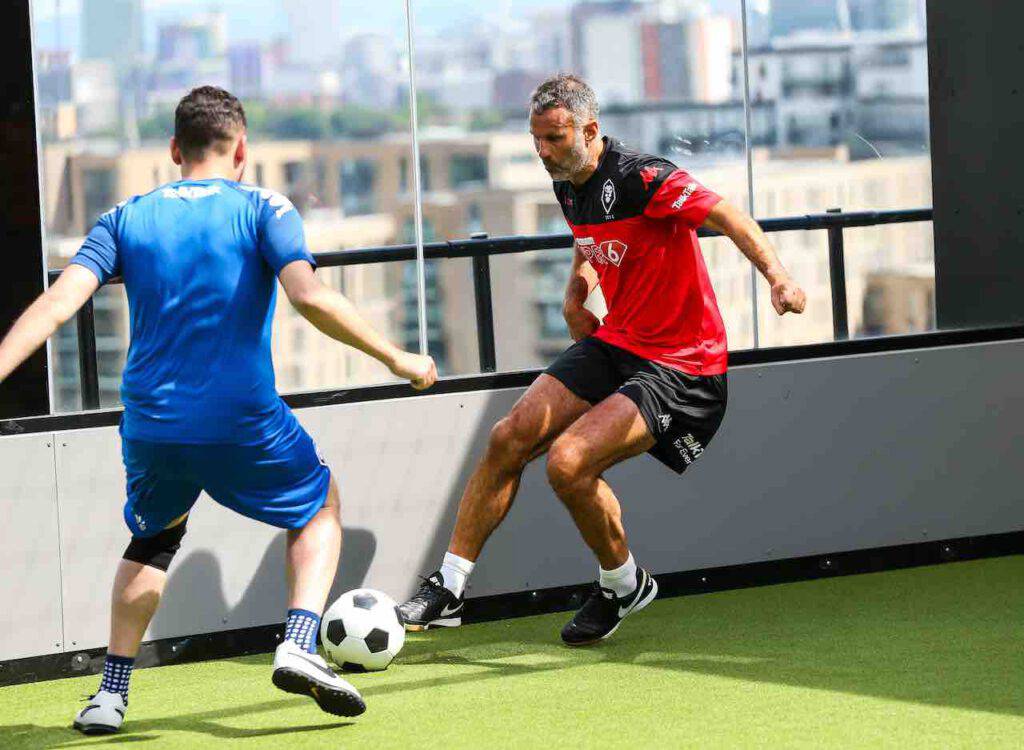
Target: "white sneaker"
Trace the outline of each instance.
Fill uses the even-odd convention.
[[[294,642],[287,639],[276,648],[274,661],[273,684],[283,691],[312,697],[323,711],[340,716],[358,716],[366,710],[366,705],[356,688],[335,674],[320,655],[308,653]]]
[[[120,693],[105,691],[99,691],[89,699],[89,704],[78,713],[73,724],[74,728],[86,734],[110,734],[118,731],[123,723],[126,710],[126,705]]]

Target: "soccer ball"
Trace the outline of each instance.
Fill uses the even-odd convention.
[[[329,657],[343,670],[360,672],[385,670],[404,646],[405,630],[401,615],[395,601],[382,592],[370,589],[355,589],[344,594],[328,608],[323,617],[320,631],[322,644]]]

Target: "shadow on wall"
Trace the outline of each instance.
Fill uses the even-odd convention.
[[[452,489],[435,524],[433,534],[418,562],[418,568],[408,570],[409,581],[415,581],[417,574],[427,575],[439,566],[448,547],[463,491],[477,463],[483,456],[488,444],[491,430],[498,421],[508,413],[512,404],[504,392],[499,391],[492,394],[480,416],[469,444],[473,447],[465,453],[458,469],[458,480],[452,485]],[[472,595],[468,589],[466,595]],[[474,578],[479,578],[479,572]]]
[[[149,632],[149,640],[176,637],[183,633],[215,631],[283,622],[287,606],[287,590],[285,567],[286,532],[282,531],[271,540],[243,595],[234,606],[228,604],[220,562],[211,550],[199,549],[172,565],[160,609],[155,616]],[[343,592],[362,585],[376,552],[377,542],[374,534],[367,529],[349,528],[345,530],[343,550],[338,573],[328,599],[332,601]]]
[[[595,562],[580,538],[568,513],[548,485],[545,466],[546,456],[540,456],[526,468],[514,503],[508,516],[489,541],[467,589],[468,597],[527,590],[532,587],[574,584],[592,579]],[[472,472],[486,449],[492,428],[511,410],[522,391],[492,391],[473,428],[473,435],[458,467],[457,479],[444,503],[416,568],[408,571],[411,586],[417,574],[426,575],[438,568],[447,549],[463,491]],[[544,557],[528,554],[530,549],[557,550],[557,559],[550,554]]]

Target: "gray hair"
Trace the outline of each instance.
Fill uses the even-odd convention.
[[[599,106],[595,92],[582,78],[571,74],[558,74],[542,82],[532,93],[530,103],[531,113],[540,114],[555,108],[564,108],[571,114],[576,125],[580,126],[598,118]]]

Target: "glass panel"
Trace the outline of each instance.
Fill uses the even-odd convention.
[[[897,335],[929,331],[936,329],[933,226],[931,222],[858,228],[845,231],[844,237],[847,283],[848,313],[851,337]]]
[[[839,208],[845,211],[909,209],[931,206],[931,166],[929,150],[928,72],[924,3],[917,0],[849,0],[844,3],[809,3],[802,0],[765,0],[749,4],[751,97],[754,109],[765,113],[768,136],[755,141],[754,160],[755,209],[758,217],[793,216]],[[914,279],[921,285],[928,276],[934,288],[934,265],[929,228],[912,225],[846,232],[848,296],[851,336],[874,330],[909,331],[910,322],[861,325],[869,274],[884,266],[891,279]],[[793,335],[782,332],[792,322],[788,314],[778,327],[767,299],[767,288],[762,286],[760,317],[763,345],[772,346],[794,338],[817,341],[832,340],[830,298],[808,290],[814,300],[805,314],[815,322],[792,323]],[[828,279],[828,255],[823,231],[812,239],[780,238],[780,248],[793,255],[793,248],[809,243],[816,247],[812,261],[800,260],[804,272],[795,275],[800,284],[817,289],[818,279]],[[874,279],[871,294],[873,308],[904,281],[884,281],[887,292],[878,291],[882,282]],[[916,315],[915,326],[925,319]]]
[[[833,330],[830,279],[828,261],[827,232],[819,231],[773,232],[770,237],[783,264],[800,283],[807,295],[807,308],[802,315],[787,314],[783,316],[778,316],[771,304],[770,294],[766,284],[759,279],[762,293],[758,296],[760,343],[762,347],[784,346],[813,343],[833,340]]]
[[[167,150],[176,102],[194,86],[208,83],[226,87],[242,99],[247,111],[251,152],[247,180],[288,195],[303,216],[307,241],[314,252],[396,244],[406,235],[403,222],[412,209],[403,174],[411,157],[403,0],[383,0],[369,9],[355,0],[258,0],[218,3],[181,0],[153,3],[136,0],[32,0],[37,82],[41,120],[43,202],[49,268],[61,268],[76,251],[97,217],[117,202],[180,178]],[[392,379],[384,367],[314,331],[279,294],[273,348],[279,391],[326,389]],[[375,264],[319,270],[323,282],[345,291],[370,321],[397,342],[404,342],[410,319],[415,321],[415,287],[407,287],[409,264]],[[117,404],[118,377],[126,354],[127,310],[123,289],[115,287],[97,295],[96,322],[102,405]],[[71,323],[61,331],[53,347],[57,408],[64,411],[81,408],[75,328]]]
[[[528,132],[528,100],[537,83],[560,70],[578,73],[595,88],[601,106],[601,130],[638,150],[668,158],[738,205],[747,206],[747,190],[742,79],[736,80],[734,62],[741,45],[739,0],[713,3],[599,3],[556,0],[542,4],[520,0],[493,8],[428,0],[416,3],[415,34],[417,93],[421,108],[420,146],[436,180],[424,200],[424,216],[432,219],[439,239],[463,238],[480,231],[495,236],[569,233]],[[572,253],[565,249],[490,258],[498,370],[544,367],[570,343],[560,309]],[[705,242],[705,255],[736,347],[752,342],[749,266],[735,248],[725,243]],[[446,314],[442,318],[452,372],[461,372],[457,362],[477,363],[468,354],[476,350],[476,332],[464,323],[473,310],[472,275],[468,272],[439,275]],[[759,109],[753,114],[764,139],[771,120]],[[605,309],[597,294],[596,309]]]
[[[750,275],[750,264],[729,239],[720,237],[701,239],[701,245],[706,265],[726,328],[729,350],[749,349],[753,347],[753,326]]]

